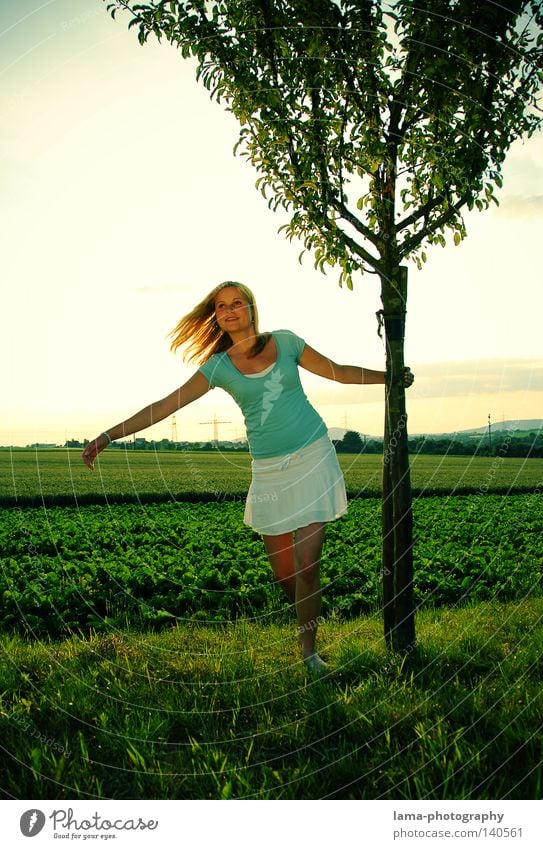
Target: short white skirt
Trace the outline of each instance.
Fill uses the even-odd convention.
[[[315,522],[328,522],[336,519],[347,512],[347,500],[343,475],[339,465],[334,447],[328,436],[324,435],[304,448],[287,455],[269,458],[252,459],[252,480],[247,497],[244,518],[245,523],[261,534],[276,535],[295,530]]]

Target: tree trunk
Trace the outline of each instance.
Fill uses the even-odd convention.
[[[415,647],[415,632],[413,586],[413,537],[411,490],[408,449],[407,419],[403,378],[404,370],[404,337],[407,294],[407,267],[396,266],[391,273],[381,278],[386,347],[386,395],[383,457],[382,546],[382,565],[385,638],[388,646],[396,651],[407,652]]]

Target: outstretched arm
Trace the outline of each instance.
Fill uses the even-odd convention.
[[[92,471],[96,456],[112,441],[143,430],[159,422],[183,407],[205,394],[210,387],[208,382],[202,373],[198,371],[184,384],[169,395],[162,399],[149,405],[126,420],[110,428],[91,441],[86,447],[83,453],[83,461]]]
[[[320,376],[345,384],[385,384],[386,372],[349,365],[340,365],[321,354],[306,344],[302,352],[299,363],[305,369]],[[405,368],[404,381],[406,388],[414,382],[414,376],[409,368]]]

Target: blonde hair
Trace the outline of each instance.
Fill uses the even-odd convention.
[[[169,335],[172,339],[170,349],[175,353],[181,346],[187,345],[182,358],[188,362],[203,363],[215,354],[227,350],[232,344],[232,340],[229,334],[221,330],[216,320],[215,313],[215,300],[218,293],[226,287],[236,287],[248,303],[256,337],[253,347],[249,352],[249,356],[254,356],[262,350],[269,338],[269,334],[259,334],[258,325],[258,313],[254,295],[248,287],[240,283],[232,281],[226,281],[217,286],[185,316],[181,319]]]

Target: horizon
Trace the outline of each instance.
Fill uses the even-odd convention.
[[[543,419],[514,420],[491,422],[491,433],[496,434],[505,432],[513,433],[517,430],[522,433],[534,430],[538,432],[543,429]],[[431,440],[436,437],[449,438],[453,439],[455,436],[485,434],[488,429],[488,424],[465,429],[461,431],[453,431],[409,433],[409,439],[422,438]],[[63,448],[69,450],[78,450],[77,446],[65,446],[67,441],[77,441],[83,443],[90,438],[73,436],[63,441],[44,442],[37,442],[22,444],[7,444],[0,443],[0,449],[18,448],[22,449],[43,448]],[[147,437],[134,434],[115,442],[119,445],[130,443],[137,439],[144,439],[149,443],[153,442],[157,443],[164,439],[176,444],[192,444],[197,445],[212,444],[216,441],[212,439],[182,440],[165,437],[148,439]],[[328,428],[328,433],[331,439],[340,439],[339,433],[343,435],[351,429],[333,426]],[[355,431],[363,438],[369,440],[383,440],[382,436],[361,431]],[[237,442],[247,442],[246,437],[240,437],[236,439],[217,439],[218,444],[233,444]],[[514,424],[519,426],[515,428],[510,428]]]

